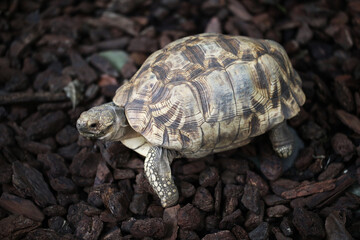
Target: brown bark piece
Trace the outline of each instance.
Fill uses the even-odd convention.
[[[26,131],[27,136],[32,139],[38,139],[54,135],[57,132],[66,124],[67,118],[67,117],[64,112],[60,111],[55,111],[57,112],[51,112],[47,114],[40,119],[31,123],[28,127]]]
[[[201,239],[204,240],[211,240],[216,239],[231,240],[235,240],[235,238],[232,233],[228,230],[223,230],[225,231],[222,231],[215,233],[205,235],[205,237]]]
[[[325,171],[324,171],[318,176],[318,180],[321,181],[329,179],[331,179],[337,176],[344,167],[344,164],[340,162],[341,163],[333,163],[329,164]]]
[[[266,205],[271,206],[277,205],[280,204],[284,204],[288,202],[288,200],[282,198],[274,194],[269,194],[264,197],[264,202],[265,200]]]
[[[354,103],[354,98],[352,93],[348,87],[343,83],[335,79],[335,89],[336,87],[335,95],[340,105],[348,112],[352,112],[354,109],[355,104]]]
[[[135,174],[133,170],[129,169],[115,169],[114,172],[114,179],[118,180],[127,179],[135,178]]]
[[[283,232],[285,236],[289,236],[293,235],[294,231],[294,226],[292,224],[291,220],[289,218],[285,217],[284,217],[281,222],[280,224],[280,228],[282,232]]]
[[[27,233],[36,228],[40,226],[41,224],[40,222],[34,221],[21,215],[11,215],[7,217],[0,220],[0,238],[3,239],[20,239]]]
[[[214,215],[210,215],[205,218],[205,228],[207,231],[211,231],[217,229],[219,229],[219,225],[220,217]]]
[[[99,21],[90,21],[96,25],[103,24],[108,26],[115,27],[134,36],[138,34],[139,30],[139,26],[132,20],[123,15],[114,13],[115,12],[104,12]]]
[[[241,3],[237,1],[231,0],[228,8],[234,15],[245,21],[250,21],[252,18],[252,16],[247,10]]]
[[[179,209],[178,214],[178,224],[180,227],[181,228],[185,230],[197,230],[201,223],[201,219],[200,212],[197,208],[190,204],[188,204],[183,207]]]
[[[220,214],[221,207],[222,191],[222,185],[223,185],[221,180],[219,180],[215,187],[214,192],[214,206],[215,212],[216,214]]]
[[[164,213],[164,208],[158,205],[154,205],[154,204],[148,207],[146,215],[149,215],[147,216],[155,218],[159,218],[163,217]]]
[[[196,232],[188,230],[184,230],[180,228],[179,233],[179,239],[182,240],[200,240],[199,236],[196,233]]]
[[[277,205],[272,207],[271,207],[267,209],[267,212],[266,210],[268,216],[271,217],[278,217],[276,218],[282,217],[290,211],[290,209],[283,205]]]
[[[98,215],[93,217],[87,217],[83,218],[78,222],[74,235],[77,237],[81,239],[88,240],[93,240],[98,239],[99,236],[103,228],[103,223],[100,219]]]
[[[73,232],[72,228],[70,226],[69,222],[64,219],[65,218],[58,216],[54,216],[56,217],[53,217],[48,220],[48,224],[49,228],[55,230],[56,232],[61,234],[64,235],[69,233],[69,234]]]
[[[255,187],[259,190],[259,192],[262,197],[266,195],[268,193],[269,187],[266,181],[257,174],[254,172],[250,171],[246,171],[246,183]]]
[[[244,193],[241,199],[241,201],[246,208],[255,213],[258,214],[260,213],[260,194],[258,190],[255,186],[247,184],[244,189]]]
[[[330,179],[325,181],[312,183],[313,184],[309,184],[302,186],[296,187],[295,189],[287,190],[289,191],[282,192],[281,197],[285,198],[286,199],[291,199],[306,196],[311,195],[315,193],[325,192],[326,191],[333,190],[335,187],[335,181],[334,179]]]
[[[325,228],[328,239],[329,240],[339,240],[337,239],[346,240],[350,240],[354,239],[352,237],[346,229],[345,226],[345,220],[346,222],[345,216],[340,216],[340,213],[337,211],[330,213],[329,215],[326,219],[325,224]]]
[[[149,201],[148,200],[148,194],[146,193],[135,193],[129,206],[130,211],[135,214],[140,215],[144,215],[146,212]]]
[[[106,187],[101,193],[101,197],[104,204],[109,210],[119,221],[123,220],[127,218],[127,213],[131,199],[129,199],[130,197],[126,191],[124,190],[118,191],[116,188],[112,187]]]
[[[355,151],[355,147],[351,140],[344,134],[340,133],[336,133],[331,140],[331,143],[332,147],[337,154],[341,155],[344,159],[344,161],[346,161],[350,160],[353,155]]]
[[[247,160],[240,158],[242,159],[223,158],[225,159],[221,159],[220,163],[221,163],[222,168],[225,169],[229,170],[238,174],[245,174],[249,169],[249,164]]]
[[[101,157],[99,153],[95,153],[87,151],[87,149],[83,148],[74,158],[69,168],[70,172],[74,175],[80,176],[86,178],[94,178],[96,175],[98,165],[101,160]]]
[[[253,230],[249,233],[249,238],[252,240],[264,240],[268,239],[269,235],[270,227],[268,223],[267,222],[263,222],[260,224]]]
[[[53,206],[49,206],[43,209],[43,211],[45,215],[50,217],[57,216],[61,216],[66,215],[67,211],[68,210],[63,207],[64,206],[57,205],[51,205]]]
[[[192,204],[201,210],[208,212],[212,211],[214,208],[214,200],[211,194],[207,189],[203,187],[199,187],[196,192],[193,200]]]
[[[70,51],[70,58],[74,72],[80,80],[88,84],[92,83],[93,82],[97,79],[97,75],[95,71],[94,71],[82,57],[81,55],[77,53],[72,51],[71,53]]]
[[[56,204],[56,200],[54,196],[50,190],[41,173],[37,170],[29,166],[25,165],[18,161],[13,163],[13,176],[12,180],[14,185],[18,190],[22,192],[27,196],[31,196],[34,200],[39,206],[44,207]]]
[[[198,173],[202,171],[206,168],[206,163],[205,165],[204,161],[196,161],[186,164],[182,165],[180,169],[179,168],[180,173],[184,175],[188,175]]]
[[[242,196],[244,189],[244,187],[239,185],[231,184],[226,184],[224,189],[225,203],[225,208],[224,215],[226,215],[230,214],[236,210],[238,206],[240,197]]]
[[[145,37],[144,37],[140,36],[142,37],[133,38],[130,42],[128,47],[128,51],[133,52],[151,53],[157,50],[158,50],[158,42],[156,39],[152,39]]]
[[[193,196],[195,194],[196,190],[196,189],[193,184],[192,184],[188,182],[182,181],[180,185],[181,193],[182,197],[183,197],[187,198]]]
[[[323,222],[319,216],[316,213],[308,211],[303,208],[295,208],[294,211],[294,216],[292,222],[299,232],[301,236],[305,239],[320,238],[324,238],[325,236],[325,231]]]
[[[227,216],[226,216],[220,221],[219,226],[220,229],[227,229],[231,230],[233,226],[237,225],[241,225],[243,223],[244,219],[240,210],[241,209],[238,209],[231,214]]]
[[[221,33],[221,25],[220,21],[218,17],[213,17],[209,22],[206,27],[206,28],[204,32],[209,33]]]
[[[138,220],[132,225],[130,232],[136,238],[152,237],[159,238],[163,238],[163,237],[165,233],[164,223],[162,219],[158,218],[148,218],[150,219]]]
[[[88,60],[89,62],[103,73],[104,73],[113,77],[119,77],[119,73],[107,59],[103,57],[98,54],[94,54],[88,58]]]
[[[300,170],[305,170],[311,163],[313,159],[314,152],[314,148],[312,147],[307,147],[303,149],[302,149],[299,154],[295,161],[295,167]]]
[[[346,112],[343,110],[336,110],[336,113],[341,122],[348,127],[358,134],[360,134],[360,122],[359,118],[354,115],[351,114]]]
[[[24,216],[39,222],[42,222],[44,218],[44,215],[39,209],[32,201],[21,198],[11,194],[5,193],[4,192],[1,196],[0,201],[0,206],[13,214],[24,215]]]
[[[98,164],[97,168],[96,175],[94,182],[94,185],[98,185],[106,183],[112,183],[113,181],[113,179],[112,174],[105,161],[100,161]]]
[[[331,191],[324,192],[315,194],[315,195],[308,197],[306,202],[306,206],[310,208],[317,207],[321,207],[326,204],[328,204],[335,200],[339,195],[355,182],[356,180],[354,177],[349,174],[344,174],[336,179],[335,186],[337,187]]]
[[[265,205],[263,201],[260,201],[259,206],[259,213],[255,213],[251,211],[248,211],[244,225],[245,228],[249,231],[253,230],[263,222],[265,210]]]
[[[65,235],[62,235],[58,233],[52,229],[38,228],[28,233],[24,239],[25,240],[50,240],[48,239],[55,240],[73,240],[74,238],[73,236],[69,234]]]
[[[219,178],[218,170],[217,169],[213,167],[208,167],[210,168],[207,168],[203,171],[200,173],[199,178],[199,182],[202,187],[206,187],[213,186],[218,182]]]
[[[177,233],[179,228],[178,223],[178,212],[180,208],[180,205],[177,205],[172,207],[164,209],[163,218],[164,226],[165,230],[165,234],[164,239],[169,240],[173,240],[177,239]]]
[[[249,240],[248,234],[245,229],[244,229],[240,226],[239,225],[235,225],[231,230],[231,232],[235,235],[236,239],[245,240]]]

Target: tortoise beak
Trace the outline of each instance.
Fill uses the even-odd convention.
[[[76,126],[78,130],[80,133],[84,132],[84,131],[87,127],[87,121],[82,120],[84,119],[79,118],[77,121]]]
[[[107,125],[103,125],[96,121],[89,119],[86,117],[80,117],[77,121],[76,125],[77,129],[82,136],[89,138],[100,138],[110,131],[112,125],[106,126]]]
[[[77,121],[76,125],[77,129],[81,135],[86,136],[86,137],[91,134],[87,131],[90,129],[88,129],[88,125],[87,121],[81,118],[80,117]]]
[[[76,126],[80,134],[84,136],[85,137],[92,137],[95,135],[96,129],[96,123],[89,121],[89,119],[81,117],[77,120]]]

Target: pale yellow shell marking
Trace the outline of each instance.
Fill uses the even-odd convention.
[[[219,47],[219,45],[214,42],[210,42],[210,43],[202,45],[201,47],[206,55],[206,56],[211,57],[215,57],[215,58],[219,56],[218,52],[217,54],[217,50]]]
[[[165,59],[165,65],[167,65],[172,71],[181,70],[185,68],[190,67],[191,63],[188,62],[182,57],[180,52],[173,54],[172,57],[171,62],[170,60],[166,61]]]
[[[228,81],[227,72],[219,69],[219,70],[215,69],[215,70],[206,72],[200,77],[196,79],[197,84],[201,85],[208,91],[204,91],[205,96],[203,96],[207,106],[208,110],[204,117],[206,122],[215,122],[219,119],[233,119],[236,115],[236,108],[235,104],[234,99],[235,98],[231,82]],[[217,101],[211,101],[215,93],[218,99]],[[221,105],[224,101],[230,103],[226,106]],[[229,110],[224,111],[224,107],[225,107]]]
[[[234,37],[217,34],[203,34],[195,36],[187,37],[171,43],[163,49],[152,54],[134,76],[129,83],[118,90],[114,99],[114,103],[125,107],[126,114],[130,124],[135,130],[144,136],[147,141],[153,145],[176,150],[185,156],[192,157],[200,157],[207,154],[237,147],[248,142],[254,137],[263,133],[284,120],[292,117],[297,114],[305,100],[301,87],[301,81],[297,73],[292,67],[285,51],[280,45],[272,41],[264,40],[257,40],[245,37]]]

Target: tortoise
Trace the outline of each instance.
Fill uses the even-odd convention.
[[[240,36],[231,36],[220,34],[206,33],[182,38],[171,43],[150,55],[133,77],[117,90],[112,102],[97,106],[81,114],[77,122],[77,128],[81,135],[87,137],[121,142],[141,155],[145,156],[144,167],[145,174],[152,187],[160,199],[163,207],[168,207],[177,203],[179,195],[171,175],[170,165],[174,158],[184,157],[191,158],[200,158],[207,155],[232,149],[248,144],[253,138],[268,131],[273,148],[280,157],[286,158],[292,154],[295,139],[285,121],[297,115],[305,101],[305,96],[301,87],[301,80],[298,74],[293,68],[285,51],[281,45],[271,40],[263,40]]]

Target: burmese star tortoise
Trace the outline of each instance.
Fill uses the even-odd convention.
[[[305,101],[305,96],[301,88],[301,79],[293,68],[285,51],[278,43],[270,40],[261,40],[238,36],[229,36],[211,33],[186,37],[175,41],[152,54],[132,78],[118,89],[112,102],[91,109],[81,114],[77,122],[77,127],[82,136],[114,141],[120,141],[126,146],[146,157],[144,163],[145,173],[152,187],[160,199],[163,207],[175,205],[178,199],[178,192],[171,175],[170,165],[174,158],[182,157],[199,158],[210,154],[233,149],[248,143],[255,137],[269,131],[269,136],[274,149],[280,157],[288,157],[293,151],[294,139],[285,121],[296,115]]]

